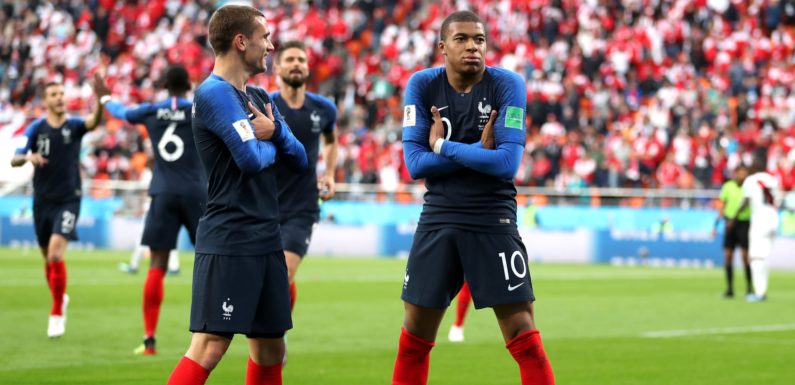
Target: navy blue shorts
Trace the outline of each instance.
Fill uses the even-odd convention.
[[[313,231],[318,221],[317,215],[311,214],[295,214],[282,216],[280,226],[283,249],[294,253],[298,255],[302,258],[306,255],[311,239]]]
[[[447,308],[462,286],[464,279],[468,282],[476,308],[492,307],[496,305],[531,301],[535,300],[532,287],[526,249],[519,235],[507,234],[474,232],[452,228],[438,230],[416,232],[408,260],[402,295],[403,301],[420,306],[441,309]]]
[[[185,226],[192,241],[195,245],[195,237],[199,219],[204,212],[205,204],[205,199],[201,197],[186,195],[158,194],[153,196],[146,218],[141,244],[156,250],[171,250],[176,249],[180,227]]]
[[[74,241],[78,239],[76,230],[76,226],[79,216],[81,203],[80,199],[75,201],[58,203],[40,202],[34,202],[33,211],[34,225],[37,239],[40,247],[48,247],[49,241],[52,234],[60,234],[70,241]]]
[[[223,335],[244,334],[253,338],[277,338],[292,327],[287,269],[283,252],[279,251],[262,256],[225,256],[197,253],[194,267],[190,327],[190,331]]]

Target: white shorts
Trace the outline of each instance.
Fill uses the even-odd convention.
[[[751,233],[749,236],[749,255],[750,259],[767,259],[771,252],[773,246],[774,236],[770,234],[755,234]]]

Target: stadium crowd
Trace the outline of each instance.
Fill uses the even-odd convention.
[[[754,152],[766,151],[769,168],[789,191],[795,183],[795,0],[626,0],[621,2],[558,0],[516,0],[424,2],[417,0],[355,0],[292,1],[260,0],[252,3],[266,12],[275,43],[297,38],[306,42],[313,71],[309,88],[336,100],[339,111],[340,154],[337,169],[337,182],[378,183],[388,191],[412,182],[403,164],[401,142],[402,91],[413,71],[442,63],[443,58],[435,52],[436,32],[445,14],[469,6],[487,21],[490,47],[486,62],[520,73],[528,81],[528,126],[526,152],[515,182],[520,186],[718,188],[741,162],[749,162]],[[0,128],[20,132],[33,117],[41,115],[39,86],[52,79],[65,83],[69,109],[77,112],[89,109],[92,92],[85,79],[102,68],[114,93],[126,104],[143,103],[161,95],[157,82],[168,63],[179,62],[186,66],[195,84],[210,73],[214,58],[207,42],[205,23],[218,1],[153,0],[28,1],[1,0],[0,19]],[[107,118],[104,130],[89,136],[81,159],[86,175],[96,179],[136,180],[146,171],[150,150],[145,129]],[[259,76],[258,84],[276,89],[272,74]]]

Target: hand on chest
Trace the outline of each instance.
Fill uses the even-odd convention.
[[[451,93],[435,100],[431,105],[436,105],[441,115],[445,133],[445,139],[459,142],[468,143],[480,140],[481,134],[488,121],[491,111],[497,107],[493,105],[492,98],[485,96],[472,93]]]

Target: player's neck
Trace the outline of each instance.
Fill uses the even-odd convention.
[[[66,119],[66,113],[56,113],[49,110],[46,119],[47,123],[53,128],[60,128],[64,123]]]
[[[485,73],[485,70],[475,74],[462,74],[454,70],[447,66],[446,70],[447,78],[449,83],[456,92],[467,93],[471,91],[472,87],[476,84],[481,81]]]
[[[228,82],[234,87],[242,92],[246,92],[246,83],[252,74],[248,72],[242,64],[243,63],[236,62],[236,58],[230,55],[225,55],[227,56],[216,57],[213,73]]]
[[[304,106],[305,96],[305,84],[297,88],[285,85],[280,89],[282,98],[291,109],[299,109]]]

